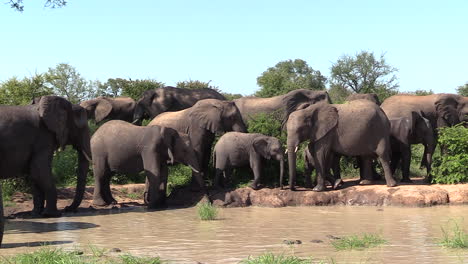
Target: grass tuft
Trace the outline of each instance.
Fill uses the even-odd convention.
[[[298,257],[294,256],[286,256],[282,254],[278,255],[274,255],[273,253],[266,253],[264,254],[253,258],[250,256],[246,259],[241,261],[240,263],[243,264],[296,264],[311,263],[311,261],[306,259],[302,259]]]
[[[453,221],[453,224],[450,228],[450,226],[446,229],[442,226],[441,229],[443,234],[443,238],[441,240],[439,244],[445,247],[450,248],[468,248],[468,233],[465,232],[459,225],[456,221]]]
[[[127,254],[120,256],[122,263],[123,264],[158,264],[162,263],[162,262],[159,257],[137,257],[132,255]]]
[[[377,234],[365,233],[361,235],[353,235],[346,237],[340,238],[342,239],[332,241],[331,244],[338,250],[351,250],[355,249],[357,250],[361,250],[378,246],[382,244],[387,243],[387,241]]]
[[[86,263],[81,257],[77,255],[72,252],[66,252],[61,249],[56,249],[45,247],[47,248],[42,248],[35,252],[29,253],[20,254],[8,259],[4,258],[5,259],[0,260],[0,263],[30,264],[33,263],[56,263],[79,264]]]
[[[208,202],[202,202],[197,205],[199,218],[202,220],[215,220],[217,216],[218,212],[218,209]]]

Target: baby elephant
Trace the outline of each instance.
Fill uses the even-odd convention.
[[[187,165],[196,171],[200,171],[200,165],[194,150],[191,145],[187,137],[183,137],[174,129],[157,126],[143,127],[138,126],[119,120],[114,120],[106,123],[99,128],[94,134],[91,140],[91,149],[93,157],[93,168],[95,180],[94,198],[93,203],[97,205],[108,205],[116,202],[112,196],[110,188],[110,181],[112,174],[116,172],[127,174],[145,171],[149,187],[147,200],[149,209],[164,205],[165,200],[168,171],[167,165],[168,161],[172,162],[178,162]],[[201,174],[197,181],[204,190],[204,183]]]
[[[221,137],[215,146],[213,156],[216,171],[215,186],[222,186],[222,172],[224,175],[224,179],[229,179],[233,168],[249,165],[253,171],[254,175],[254,180],[251,187],[257,191],[261,173],[262,161],[264,159],[274,159],[280,161],[280,177],[282,177],[284,173],[284,151],[280,142],[277,138],[255,133],[227,132]]]

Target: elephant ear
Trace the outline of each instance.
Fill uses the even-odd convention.
[[[97,123],[100,122],[105,119],[109,115],[112,110],[112,104],[105,98],[100,98],[99,97],[98,102],[95,108],[95,114],[94,112],[96,124]]]
[[[260,138],[256,138],[253,142],[253,146],[254,150],[264,158],[269,159],[271,158],[270,154],[268,150],[268,140],[263,137],[258,137]]]
[[[45,124],[47,128],[55,134],[58,143],[61,148],[64,148],[68,140],[69,129],[68,125],[71,111],[71,103],[63,98],[56,96],[43,96],[37,104],[39,105],[38,109],[39,115]]]
[[[164,143],[167,147],[168,149],[168,157],[169,155],[170,164],[174,164],[175,162],[175,145],[179,137],[179,135],[177,131],[171,128],[163,127],[161,127],[161,135]]]
[[[190,121],[191,123],[190,127],[200,127],[208,130],[214,133],[225,131],[222,125],[222,114],[223,110],[220,105],[216,104],[217,103],[205,102],[199,101],[191,110],[189,114]]]
[[[459,123],[457,108],[458,108],[458,101],[453,95],[445,94],[439,97],[439,99],[435,102],[435,106],[437,115],[437,127],[451,126]]]
[[[333,129],[337,126],[338,122],[338,112],[336,108],[331,105],[324,103],[320,103],[322,104],[317,105],[316,109],[314,112],[311,122],[313,123],[311,126],[315,128],[312,137],[313,137],[313,141],[317,141],[324,137]]]

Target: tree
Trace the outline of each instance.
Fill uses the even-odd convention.
[[[198,89],[209,88],[217,91],[220,92],[219,87],[211,85],[210,84],[211,80],[207,82],[205,82],[197,80],[189,80],[187,81],[180,81],[176,83],[176,87],[180,88],[191,89]]]
[[[121,85],[122,93],[123,96],[127,96],[133,98],[134,100],[138,100],[145,91],[163,87],[166,85],[162,82],[159,82],[155,80],[150,79],[138,80],[140,79],[134,80],[116,79],[118,85]]]
[[[54,68],[49,68],[47,73],[45,73],[45,79],[48,85],[50,85],[55,94],[64,97],[68,100],[73,103],[78,103],[81,101],[88,99],[92,97],[93,93],[92,89],[88,82],[80,75],[74,67],[68,64],[64,63],[60,63]]]
[[[64,0],[46,0],[44,7],[52,8],[59,8],[63,7],[68,3]],[[9,0],[10,7],[16,10],[16,11],[23,12],[24,10],[23,0]]]
[[[460,86],[457,88],[457,92],[458,94],[463,96],[468,97],[468,82],[464,84],[465,85]]]
[[[338,83],[332,82],[330,85],[330,89],[329,87],[328,92],[332,102],[336,104],[342,103],[345,102],[346,98],[352,93],[344,87]]]
[[[351,92],[358,93],[376,93],[382,101],[386,98],[396,93],[396,90],[399,86],[396,75],[397,69],[387,64],[384,57],[385,54],[382,54],[379,59],[376,59],[373,52],[362,51],[354,56],[342,55],[337,62],[332,65],[331,72],[332,83]]]
[[[257,83],[261,88],[257,91],[255,95],[261,97],[270,97],[284,94],[290,91],[297,89],[324,90],[327,79],[319,72],[313,69],[312,67],[308,66],[306,61],[299,59],[289,60],[278,62],[274,67],[270,67],[257,78]]]
[[[45,81],[44,74],[36,74],[29,78],[26,77],[21,80],[15,77],[9,79],[0,85],[0,104],[13,105],[23,105],[30,104],[32,100],[36,97],[53,94],[52,90],[44,85]]]

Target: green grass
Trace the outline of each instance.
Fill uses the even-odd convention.
[[[278,255],[276,255],[272,253],[266,253],[257,257],[249,257],[246,259],[241,261],[240,263],[243,264],[295,264],[312,263],[311,260],[303,259],[300,258],[295,256],[287,256],[282,254]]]
[[[201,203],[200,202],[197,206],[198,215],[200,219],[205,221],[208,220],[215,220],[217,216],[219,210],[210,203],[204,202]]]
[[[124,254],[117,257],[107,256],[103,253],[107,250],[99,249],[89,246],[92,252],[85,254],[81,251],[66,251],[60,248],[54,248],[45,246],[36,251],[29,253],[18,254],[18,255],[11,257],[0,257],[0,264],[31,264],[36,263],[59,264],[107,264],[111,263],[122,264],[158,264],[162,263],[159,257],[138,257],[128,254]]]
[[[468,248],[468,233],[465,232],[459,225],[456,221],[452,221],[453,225],[446,228],[442,227],[441,228],[443,234],[443,238],[440,240],[439,244],[445,247],[450,248],[461,248],[465,249]]]
[[[332,241],[331,244],[338,250],[361,250],[378,246],[387,243],[387,241],[377,234],[365,233],[361,235],[353,235],[341,238],[342,239]]]

